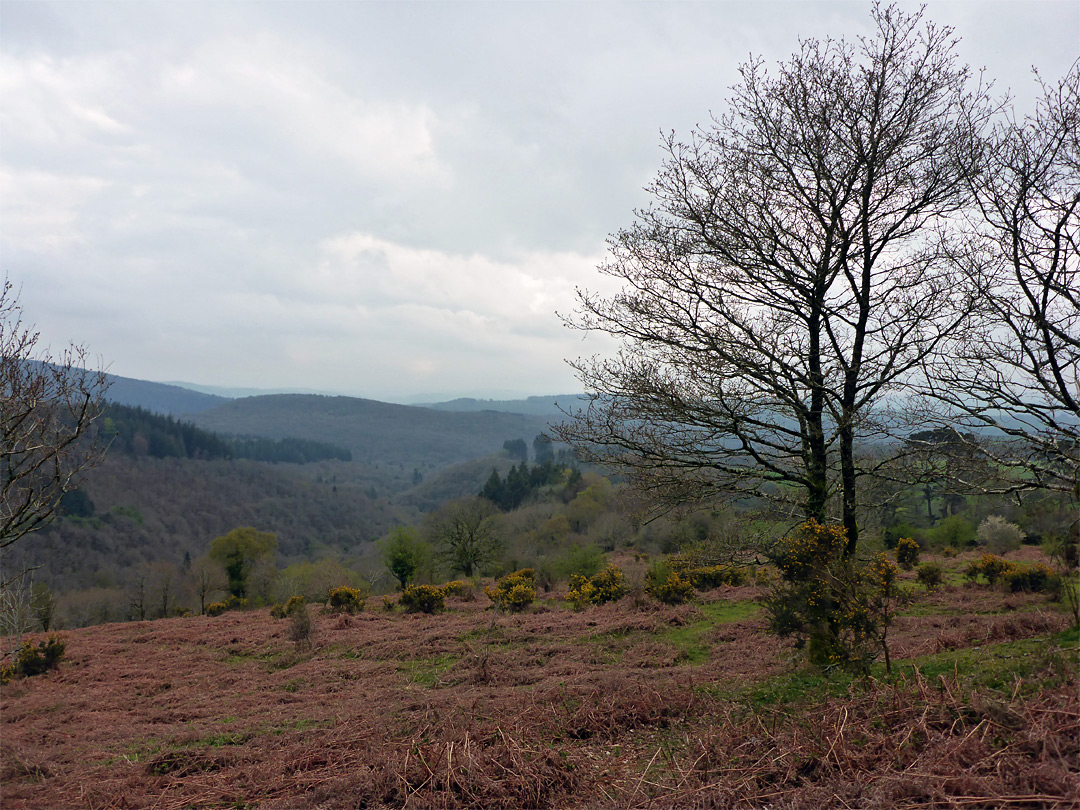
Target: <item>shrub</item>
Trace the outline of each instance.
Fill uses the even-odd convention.
[[[460,599],[464,601],[473,601],[475,598],[475,590],[471,584],[464,580],[454,580],[443,585],[442,589],[446,597],[452,597]]]
[[[40,640],[36,647],[32,642],[23,647],[16,656],[14,662],[0,670],[0,682],[7,683],[13,676],[20,675],[28,677],[44,673],[58,667],[65,651],[65,643],[62,637],[52,633],[48,638]]]
[[[510,612],[520,612],[530,605],[536,599],[535,574],[534,569],[523,569],[500,578],[494,586],[485,588],[485,593],[492,601],[495,607]]]
[[[951,559],[956,557],[958,553],[956,549],[951,546],[945,546],[941,551],[941,555],[946,558]]]
[[[1015,524],[1007,521],[999,516],[989,516],[979,525],[976,535],[977,542],[985,547],[994,554],[1001,554],[1018,549],[1024,540],[1024,532]]]
[[[289,639],[294,642],[298,651],[310,648],[313,642],[313,623],[308,609],[306,605],[301,604],[298,608],[293,610],[290,617]]]
[[[574,575],[570,578],[568,598],[576,608],[580,609],[588,605],[597,605],[619,600],[627,591],[622,571],[613,564],[609,564],[605,569],[592,577],[585,577],[581,575]]]
[[[1041,592],[1050,589],[1054,575],[1051,569],[1040,563],[1029,566],[1013,564],[1003,573],[1002,580],[1012,592],[1028,591],[1033,592]]]
[[[569,578],[574,575],[580,575],[586,577],[594,576],[604,568],[604,552],[600,547],[594,544],[588,543],[570,547],[560,556],[554,559],[552,565],[553,573],[557,579]]]
[[[396,606],[397,602],[393,596],[389,595],[384,595],[382,598],[382,605],[383,609],[387,612],[392,612]]]
[[[811,520],[799,527],[793,534],[776,544],[769,554],[782,577],[765,602],[772,632],[782,637],[795,636],[799,646],[806,646],[810,662],[826,671],[836,668],[865,675],[880,651],[884,652],[887,671],[891,667],[886,638],[899,594],[895,586],[898,567],[881,553],[867,564],[859,564],[845,555],[846,535],[841,526],[826,526]]]
[[[974,545],[976,541],[976,528],[968,519],[960,515],[948,515],[937,522],[937,523],[929,533],[934,544],[940,546],[963,547]]]
[[[683,603],[695,595],[695,586],[693,582],[676,571],[670,569],[666,566],[661,565],[652,567],[647,576],[645,589],[648,594],[662,603],[671,605]]]
[[[227,611],[234,610],[246,610],[249,606],[249,600],[245,598],[240,598],[230,594],[224,601],[220,602],[207,603],[205,610],[206,615],[213,616],[218,616]]]
[[[332,612],[343,612],[351,614],[363,611],[367,595],[360,589],[343,586],[329,590],[328,604]]]
[[[1003,578],[1014,568],[1013,564],[993,554],[983,553],[979,559],[969,563],[964,573],[965,578],[975,583],[981,575],[989,584],[994,585]]]
[[[943,580],[943,570],[941,566],[935,563],[924,563],[918,567],[917,574],[918,581],[926,587],[928,591],[934,591],[939,587]]]
[[[917,541],[908,537],[903,537],[898,539],[895,550],[896,559],[899,566],[905,570],[912,570],[919,562],[920,547]]]
[[[402,591],[399,602],[406,611],[412,613],[420,612],[430,614],[445,611],[445,593],[441,588],[430,585],[412,585],[407,587]]]
[[[280,619],[283,619],[291,615],[295,610],[304,606],[305,602],[304,597],[294,595],[287,600],[283,605],[274,605],[270,611],[272,617]]]
[[[674,566],[681,576],[691,582],[694,588],[701,590],[706,590],[726,585],[736,586],[745,584],[748,578],[746,569],[734,566],[722,565],[713,565],[709,566],[689,567],[682,570]]]
[[[894,549],[901,537],[915,537],[919,532],[919,530],[907,523],[901,523],[886,528],[884,534],[883,538],[886,548],[890,549]]]

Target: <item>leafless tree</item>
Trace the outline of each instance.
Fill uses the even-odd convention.
[[[973,328],[935,357],[928,376],[931,394],[946,407],[943,419],[973,429],[983,440],[978,449],[1000,467],[1017,472],[1005,488],[1047,488],[1071,493],[1080,500],[1080,65],[1078,61],[1058,84],[1042,83],[1043,97],[1034,113],[1020,121],[1010,117],[995,128],[988,170],[977,177],[978,216],[972,220],[973,246],[957,259],[980,303]]]
[[[189,576],[190,586],[199,603],[199,615],[204,615],[207,599],[216,593],[227,590],[228,586],[228,580],[224,568],[218,563],[212,560],[206,555],[202,555],[193,562]]]
[[[579,290],[579,310],[567,323],[577,328],[603,331],[622,340],[618,357],[578,361],[575,366],[592,400],[557,431],[585,457],[620,466],[663,506],[723,494],[751,494],[782,500],[798,495],[801,514],[821,520],[840,515],[852,554],[858,541],[856,486],[871,469],[859,464],[856,443],[889,433],[890,419],[881,405],[963,320],[972,303],[955,284],[949,262],[959,212],[971,203],[971,180],[982,164],[979,136],[992,112],[985,89],[957,61],[952,31],[890,7],[874,6],[875,35],[857,42],[809,40],[771,76],[759,60],[747,63],[725,113],[684,143],[667,137],[665,164],[649,190],[655,200],[632,227],[610,238],[610,256],[600,271],[623,282],[623,291],[610,298]]]
[[[101,448],[91,430],[108,385],[105,372],[87,370],[87,351],[81,346],[71,346],[56,356],[40,345],[40,334],[23,324],[18,295],[7,279],[0,290],[0,551],[10,546],[28,534],[46,525],[55,517],[62,494],[77,487],[85,470],[101,458]]]

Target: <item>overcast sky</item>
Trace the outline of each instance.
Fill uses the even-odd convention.
[[[633,209],[649,202],[642,189],[661,165],[661,130],[685,134],[723,108],[739,66],[752,52],[772,64],[792,54],[800,37],[854,37],[870,31],[869,2],[176,2],[0,2],[0,255],[3,272],[20,288],[25,315],[55,348],[72,341],[85,345],[115,374],[152,380],[330,391],[388,400],[565,393],[580,389],[563,359],[610,350],[610,343],[565,329],[555,313],[573,311],[575,286],[606,289],[597,271],[608,234],[633,222]],[[1021,111],[1034,99],[1033,64],[1050,81],[1061,77],[1080,52],[1080,1],[947,2],[929,1],[927,17],[956,28],[962,58],[1014,93]]]

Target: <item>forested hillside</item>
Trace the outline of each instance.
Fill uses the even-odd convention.
[[[370,487],[358,482],[335,481],[335,471],[341,463],[327,462],[310,481],[298,476],[294,467],[239,460],[191,460],[175,458],[135,457],[112,453],[87,478],[82,489],[90,503],[80,505],[79,515],[68,515],[8,553],[14,567],[16,554],[41,567],[34,578],[48,583],[54,591],[123,584],[127,573],[144,563],[165,560],[179,564],[205,553],[210,540],[236,527],[249,525],[278,534],[280,554],[285,561],[326,553],[344,554],[381,536],[395,521],[395,510],[385,499],[370,497]],[[349,470],[349,477],[356,478],[356,470]]]
[[[221,404],[228,401],[225,397],[195,391],[175,385],[147,381],[109,374],[107,377],[109,385],[106,398],[111,402],[123,405],[143,408],[156,413],[176,415],[195,413]]]
[[[196,426],[224,434],[255,435],[278,439],[289,437],[308,439],[348,448],[358,462],[402,465],[410,469],[436,468],[501,451],[505,440],[521,438],[530,443],[535,436],[549,428],[549,419],[539,416],[489,411],[456,413],[348,397],[328,397],[309,395],[270,395],[232,401],[189,417]]]
[[[231,458],[303,464],[323,460],[351,461],[351,451],[327,443],[295,438],[271,439],[260,437],[221,437],[214,433],[196,427],[191,423],[156,414],[139,407],[132,407],[111,403],[102,415],[100,433],[111,451],[134,455],[149,455],[156,458],[172,457],[198,459]]]

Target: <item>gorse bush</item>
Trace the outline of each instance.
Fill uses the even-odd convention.
[[[865,564],[845,556],[846,536],[843,528],[808,521],[774,547],[771,557],[782,577],[765,602],[772,631],[782,637],[794,636],[799,647],[806,647],[810,661],[825,671],[836,668],[865,675],[880,651],[884,653],[887,668],[892,668],[885,636],[895,612],[897,567],[881,553]]]
[[[683,603],[695,596],[695,586],[693,582],[675,570],[664,564],[659,564],[652,567],[646,576],[645,591],[653,598],[665,604],[673,605]]]
[[[363,610],[366,599],[366,593],[360,589],[343,586],[329,590],[328,604],[331,611],[353,614]]]
[[[580,609],[586,606],[603,604],[609,602],[616,601],[626,594],[627,590],[622,571],[613,564],[609,564],[604,570],[591,577],[585,577],[581,575],[571,576],[569,584],[568,598],[576,608]]]
[[[725,585],[736,586],[745,584],[749,578],[749,573],[745,568],[729,565],[694,565],[692,560],[680,555],[676,555],[668,558],[668,565],[683,578],[691,582],[694,588],[701,590],[708,590]]]
[[[239,598],[234,595],[229,595],[224,601],[208,603],[205,609],[206,614],[210,616],[218,616],[229,610],[243,610],[248,608],[250,602],[245,598]]]
[[[65,651],[65,642],[61,636],[53,634],[45,639],[40,640],[36,646],[32,642],[20,649],[12,664],[0,668],[0,682],[6,683],[15,676],[19,675],[28,677],[41,674],[58,667]]]
[[[499,579],[494,586],[485,588],[485,593],[492,601],[497,609],[513,612],[519,612],[527,608],[536,598],[535,573],[533,569],[522,569]]]
[[[1002,558],[990,553],[983,553],[980,558],[969,563],[964,572],[964,576],[970,581],[977,582],[980,576],[984,578],[989,585],[995,585],[1013,568],[1013,564]]]
[[[471,601],[475,599],[475,589],[468,581],[462,580],[456,580],[445,583],[442,587],[445,596],[460,599],[464,601]]]
[[[908,537],[903,537],[898,539],[895,551],[896,559],[899,566],[905,570],[910,571],[919,563],[920,547],[917,541]]]
[[[1055,573],[1048,567],[1038,562],[1029,566],[1014,563],[1004,573],[1002,579],[1007,588],[1013,592],[1027,591],[1032,592],[1040,592],[1055,589],[1057,585]]]
[[[289,616],[296,610],[302,608],[305,604],[305,597],[293,595],[284,604],[272,606],[270,610],[271,616],[279,619],[283,619]]]
[[[300,604],[290,615],[289,638],[295,645],[298,651],[302,651],[311,648],[313,644],[314,628],[310,613],[306,605]]]
[[[406,611],[412,613],[419,612],[430,614],[441,612],[445,609],[445,592],[441,588],[430,585],[410,585],[402,591],[399,602]]]
[[[924,563],[917,568],[917,580],[926,587],[928,591],[934,591],[940,586],[943,580],[943,570],[941,566],[935,563]]]

